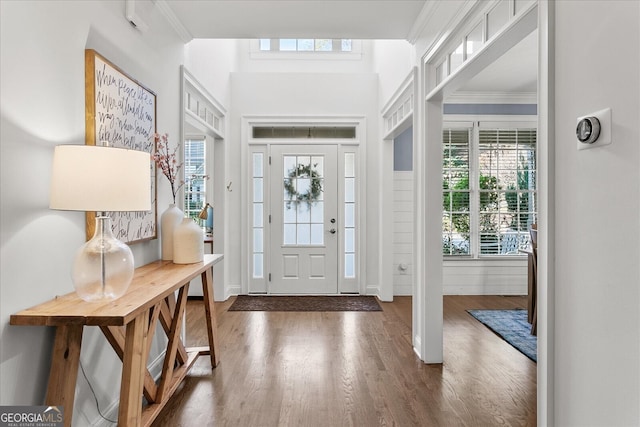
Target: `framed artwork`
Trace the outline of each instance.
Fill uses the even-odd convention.
[[[94,50],[85,49],[85,137],[87,145],[105,145],[104,142],[113,147],[120,147],[153,153],[155,152],[155,143],[153,135],[156,131],[156,94],[141,84]],[[150,161],[151,186],[149,190],[151,195],[151,212],[107,212],[112,219],[112,226],[115,237],[127,244],[157,238],[157,176],[155,163]],[[95,212],[86,212],[86,225],[87,241],[93,236],[95,227]]]

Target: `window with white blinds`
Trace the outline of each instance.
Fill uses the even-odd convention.
[[[516,255],[529,244],[529,227],[536,222],[537,207],[536,172],[536,128],[493,126],[489,123],[474,123],[463,129],[445,128],[443,132],[443,254],[447,256],[493,256]]]
[[[470,198],[470,145],[471,129],[444,129],[443,135],[443,255],[470,255]]]
[[[185,215],[198,221],[198,215],[205,205],[206,193],[206,183],[208,176],[206,173],[206,146],[204,138],[200,139],[189,139],[185,140],[184,151],[184,207]]]
[[[529,240],[529,226],[535,222],[536,212],[536,129],[479,129],[478,158],[480,211],[479,216],[480,255],[489,255],[518,254],[519,249],[526,247]]]

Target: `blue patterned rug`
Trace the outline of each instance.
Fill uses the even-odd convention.
[[[531,326],[527,321],[527,310],[521,309],[513,310],[467,310],[470,314],[522,353],[537,363],[537,337],[531,334]]]

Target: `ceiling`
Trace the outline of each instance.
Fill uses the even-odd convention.
[[[162,0],[193,38],[342,38],[365,39],[407,39],[427,0],[295,0]]]
[[[155,0],[172,19],[174,27],[181,27],[186,38],[220,38],[224,39],[261,38],[341,38],[364,39],[409,39],[423,10],[429,8],[428,3],[441,0],[243,0]],[[501,58],[459,89],[465,92],[535,92],[537,84],[537,30]]]

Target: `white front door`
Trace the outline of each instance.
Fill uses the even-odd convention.
[[[337,145],[271,145],[271,176],[270,193],[272,212],[270,232],[271,236],[270,275],[269,294],[334,294],[338,292],[338,212]]]

